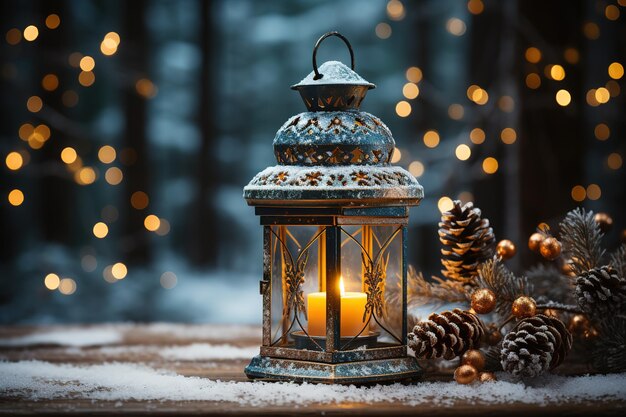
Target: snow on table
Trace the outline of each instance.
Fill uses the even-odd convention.
[[[228,326],[237,337],[225,336],[226,327],[206,325],[197,326],[168,324],[148,325],[124,324],[82,327],[36,328],[27,333],[23,328],[0,327],[0,412],[91,411],[118,413],[130,412],[139,413],[163,409],[186,412],[200,408],[204,412],[254,412],[291,413],[295,407],[315,411],[345,411],[363,413],[400,413],[445,414],[537,411],[579,412],[588,409],[598,413],[617,412],[626,406],[626,374],[570,376],[547,375],[528,384],[515,381],[501,373],[497,382],[467,385],[457,385],[448,374],[439,381],[430,380],[407,385],[397,384],[362,387],[247,381],[242,371],[250,357],[258,352],[257,339],[248,337],[251,329],[243,326]]]

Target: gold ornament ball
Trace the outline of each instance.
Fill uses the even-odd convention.
[[[496,252],[498,256],[505,260],[512,258],[516,253],[516,247],[514,243],[507,239],[499,241],[496,247]]]
[[[477,349],[471,349],[464,353],[461,358],[461,365],[469,365],[473,367],[478,371],[480,371],[484,368],[485,364],[485,358],[481,351]]]
[[[540,253],[544,258],[549,260],[553,260],[559,257],[561,253],[561,244],[556,238],[552,237],[548,237],[544,239],[540,246]]]
[[[536,303],[534,299],[530,297],[525,296],[521,296],[514,301],[512,305],[512,313],[515,317],[520,319],[528,317],[534,316],[536,312]]]
[[[568,326],[568,330],[573,334],[580,335],[584,335],[585,333],[590,331],[591,327],[590,323],[588,319],[585,315],[579,314],[575,314],[577,315],[572,316]]]
[[[480,382],[488,382],[497,381],[497,379],[494,373],[492,372],[481,372],[478,378]]]
[[[496,297],[495,293],[491,290],[486,288],[476,290],[471,297],[471,308],[478,314],[486,314],[492,312],[496,305]]]
[[[596,215],[592,217],[596,222],[602,233],[605,233],[611,230],[611,226],[613,226],[613,218],[607,214],[605,213],[596,213]]]
[[[469,384],[476,380],[478,376],[478,371],[473,366],[469,365],[461,365],[455,370],[454,374],[454,378],[458,384]]]
[[[546,236],[542,233],[536,232],[531,235],[529,239],[528,244],[529,249],[535,252],[538,252],[540,248],[541,243],[545,240]]]

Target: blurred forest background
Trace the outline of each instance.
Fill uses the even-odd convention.
[[[275,163],[271,143],[275,132],[288,117],[305,109],[297,94],[288,88],[311,72],[311,52],[316,39],[326,31],[338,30],[348,37],[356,53],[356,71],[379,87],[366,98],[363,109],[380,117],[393,131],[399,151],[393,159],[420,179],[428,197],[411,212],[409,262],[428,275],[440,275],[437,221],[452,199],[474,202],[492,222],[497,237],[510,239],[518,245],[518,255],[509,262],[514,271],[541,261],[525,247],[527,239],[541,221],[555,227],[566,211],[578,205],[613,215],[614,223],[607,240],[614,246],[625,236],[625,128],[626,0],[545,1],[451,0],[334,0],[262,1],[84,0],[0,1],[0,6],[0,128],[2,160],[0,191],[0,323],[38,323],[136,320],[260,322],[261,227],[242,197],[242,187],[260,170]],[[349,56],[340,40],[330,38],[319,51],[318,62],[335,59],[348,63]]]

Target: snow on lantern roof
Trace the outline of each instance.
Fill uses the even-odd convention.
[[[336,85],[356,85],[367,86],[369,90],[375,88],[375,85],[369,82],[363,78],[357,73],[344,64],[338,61],[327,61],[320,66],[318,70],[320,77],[316,76],[315,71],[311,71],[308,75],[297,84],[293,85],[291,89],[298,89],[298,87],[307,86]]]

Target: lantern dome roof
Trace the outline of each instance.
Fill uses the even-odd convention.
[[[369,90],[375,88],[376,86],[366,80],[357,73],[341,62],[335,61],[327,61],[318,68],[319,77],[316,76],[315,71],[311,71],[307,76],[298,83],[292,86],[291,88],[296,90],[300,87],[307,86],[334,85],[356,85],[367,86]]]

